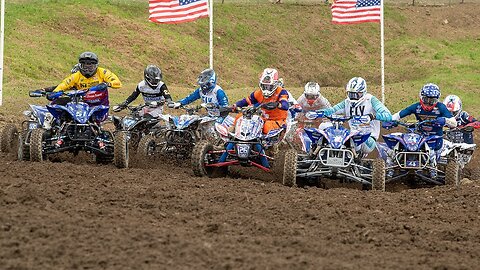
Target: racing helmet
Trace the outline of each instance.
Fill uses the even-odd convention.
[[[197,83],[198,83],[200,87],[203,94],[206,94],[210,92],[214,89],[216,85],[217,77],[215,71],[212,69],[206,69],[202,71],[198,77]]]
[[[260,77],[259,84],[259,86],[261,90],[264,97],[268,97],[272,96],[280,85],[279,82],[279,75],[277,70],[272,68],[265,68]]]
[[[430,83],[424,85],[421,89],[419,94],[421,107],[426,111],[432,111],[433,109],[436,105],[441,95],[439,87],[436,84]]]
[[[456,117],[461,113],[462,109],[462,102],[460,98],[458,96],[454,95],[448,95],[444,100],[443,102],[446,106],[449,111],[451,112],[454,117]]]
[[[98,66],[98,62],[99,62],[98,58],[96,54],[92,52],[84,52],[80,54],[79,59],[79,65],[80,63],[79,69],[82,75],[88,78],[92,76],[96,73]]]
[[[314,102],[319,98],[320,94],[320,87],[318,83],[314,82],[307,82],[305,86],[304,87],[304,95],[309,105],[313,105]]]
[[[346,86],[347,98],[351,101],[355,102],[359,102],[364,97],[367,92],[367,84],[365,80],[361,77],[352,77],[354,78],[350,79]]]
[[[144,73],[144,79],[148,86],[149,86],[153,89],[157,88],[159,84],[162,79],[162,74],[161,69],[154,65],[149,65],[145,68]]]

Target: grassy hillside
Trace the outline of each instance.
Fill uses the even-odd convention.
[[[159,25],[148,22],[148,1],[131,0],[13,0],[6,3],[4,101],[6,106],[0,110],[9,110],[9,104],[19,101],[25,104],[32,101],[24,98],[27,90],[58,83],[65,77],[81,52],[87,50],[97,52],[102,66],[110,69],[119,75],[126,87],[110,95],[115,102],[123,99],[141,78],[144,66],[150,63],[158,64],[163,69],[165,80],[178,98],[194,87],[197,74],[208,66],[208,19],[177,25]],[[219,82],[234,100],[248,93],[257,83],[257,77],[263,68],[269,66],[278,68],[289,89],[298,94],[307,80],[316,80],[324,86],[326,95],[335,103],[344,95],[339,89],[353,76],[366,77],[371,92],[380,95],[380,61],[379,24],[367,24],[344,26],[332,25],[329,7],[324,5],[264,4],[235,4],[227,0],[227,4],[215,4],[215,33],[214,66],[220,77]],[[394,111],[416,99],[419,87],[429,81],[438,83],[445,92],[455,92],[464,97],[466,107],[479,115],[480,62],[479,5],[470,4],[433,8],[387,6],[385,16],[387,105]],[[15,109],[22,110],[21,106],[15,105]]]

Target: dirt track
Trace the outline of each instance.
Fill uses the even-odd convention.
[[[477,269],[480,255],[480,184],[463,185],[460,189],[442,187],[381,193],[341,188],[325,190],[316,188],[288,188],[276,183],[245,179],[219,179],[193,178],[188,167],[175,169],[166,165],[150,170],[138,169],[118,170],[113,165],[97,166],[84,161],[56,163],[34,163],[13,161],[13,157],[0,153],[0,263],[2,269],[190,269],[194,268],[237,269],[466,269]]]

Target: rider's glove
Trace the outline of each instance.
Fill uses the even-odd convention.
[[[114,106],[112,110],[115,112],[119,112],[126,108],[127,106],[127,104],[126,103],[122,103],[120,104],[119,104],[115,106]]]
[[[171,108],[177,109],[181,107],[181,103],[179,102],[172,102],[168,104],[168,107]]]
[[[364,123],[368,123],[373,120],[374,120],[375,116],[374,118],[373,114],[369,114],[361,116],[359,120]]]
[[[435,120],[433,123],[433,125],[438,126],[440,127],[445,125],[446,123],[446,118],[444,117],[440,117],[436,119]]]
[[[46,98],[50,101],[52,101],[60,97],[63,93],[61,92],[50,92],[46,93]]]
[[[108,84],[104,82],[103,82],[99,84],[91,87],[89,90],[92,91],[104,91],[108,89]]]
[[[264,104],[263,103],[262,107],[267,110],[273,110],[277,108],[278,108],[279,104],[278,102],[269,102]]]

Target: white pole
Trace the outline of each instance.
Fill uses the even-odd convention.
[[[380,22],[381,30],[381,87],[382,103],[385,103],[385,78],[384,53],[384,2],[385,1],[381,0],[381,24]]]
[[[0,106],[2,106],[3,102],[3,73],[4,67],[3,69],[4,42],[4,26],[5,6],[5,0],[1,0],[1,5],[0,34]]]
[[[213,0],[209,0],[209,7],[210,5],[209,12],[209,64],[211,69],[213,69]]]

